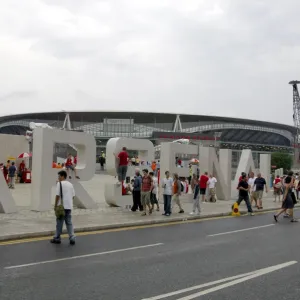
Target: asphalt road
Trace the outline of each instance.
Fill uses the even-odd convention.
[[[252,217],[228,218],[177,225],[155,227],[83,236],[78,237],[76,246],[69,246],[67,239],[60,245],[53,245],[46,241],[42,241],[0,246],[0,300],[63,300],[67,299],[78,300],[140,300],[145,299],[188,300],[192,299],[217,300],[265,300],[300,299],[300,244],[299,235],[300,223],[291,223],[286,219],[275,225],[271,214],[264,214]]]

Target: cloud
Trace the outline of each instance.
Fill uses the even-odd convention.
[[[2,115],[35,111],[70,110],[131,110],[204,114],[264,120],[292,124],[292,89],[287,82],[300,78],[299,70],[300,60],[299,52],[300,42],[297,38],[300,30],[298,14],[300,3],[295,0],[280,1],[262,0],[245,1],[235,0],[142,0],[120,0],[116,1],[94,0],[81,1],[77,0],[12,0],[0,2],[0,71],[1,95],[13,95],[15,105],[11,105],[11,99],[1,98]],[[35,91],[26,97],[28,104],[24,106],[24,95],[18,91]]]

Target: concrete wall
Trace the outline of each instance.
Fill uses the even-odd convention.
[[[28,142],[25,137],[25,136],[12,135],[4,134],[0,134],[0,163],[4,163],[8,160],[7,159],[9,156],[16,157],[22,153],[24,152],[28,152],[29,150],[29,146]]]

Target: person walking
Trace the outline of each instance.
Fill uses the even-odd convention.
[[[181,205],[180,198],[179,198],[181,194],[181,182],[177,173],[175,173],[173,177],[173,193],[172,202],[173,202],[178,205],[179,209],[179,213],[184,213],[184,211]]]
[[[157,200],[158,185],[158,181],[157,177],[154,176],[154,172],[150,172],[149,174],[153,181],[153,188],[151,192],[150,199],[150,200],[152,207],[152,212],[154,209],[155,204],[157,207],[156,211],[158,211],[160,210],[159,205],[158,198]]]
[[[217,180],[211,173],[207,182],[207,183],[209,190],[209,201],[212,202],[216,202],[216,186]]]
[[[249,198],[249,192],[251,187],[250,186],[247,181],[247,177],[246,175],[242,175],[241,181],[239,182],[238,187],[239,193],[239,197],[237,201],[235,202],[239,205],[244,200],[247,206],[248,212],[248,214],[252,216],[254,215]]]
[[[198,181],[194,186],[193,197],[194,202],[193,205],[193,211],[189,214],[193,215],[197,212],[197,213],[199,216],[201,211],[200,206],[200,189]]]
[[[61,236],[63,228],[63,224],[65,223],[69,237],[69,241],[71,245],[75,245],[75,236],[72,221],[72,216],[73,202],[75,195],[75,191],[73,186],[71,182],[67,181],[67,172],[63,170],[58,173],[58,181],[56,187],[56,193],[55,204],[54,209],[56,213],[56,232],[53,238],[49,241],[54,244],[61,244]]]
[[[250,197],[250,202],[252,206],[253,200],[255,203],[255,207],[257,207],[257,200],[255,192],[255,187],[254,183],[256,178],[254,174],[255,173],[251,171],[249,174],[248,183],[249,187],[250,187],[249,191]],[[245,172],[244,175],[245,176],[246,176]]]
[[[133,205],[131,209],[134,213],[138,208],[141,212],[143,211],[143,207],[141,201],[141,194],[142,178],[140,174],[140,170],[138,169],[135,170],[135,175],[133,185],[133,189],[132,193],[133,199]]]
[[[102,172],[104,170],[105,158],[106,157],[101,156],[99,159],[100,164]]]
[[[208,174],[208,172],[206,172],[200,176],[199,184],[200,190],[200,194],[202,199],[202,203],[206,202],[205,201],[206,191],[207,187],[207,183],[209,179]]]
[[[255,196],[257,200],[257,209],[263,209],[262,202],[264,187],[267,194],[268,190],[267,185],[265,180],[261,175],[261,173],[259,173],[258,172],[257,177],[254,182],[255,188]]]
[[[151,177],[150,177],[148,173],[148,169],[144,169],[143,172],[142,182],[141,193],[141,200],[144,211],[142,215],[142,216],[146,216],[147,214],[147,206],[149,210],[149,216],[152,212],[152,209],[150,205],[150,202],[151,192],[153,188],[153,181]]]
[[[168,216],[172,215],[171,214],[171,209],[172,191],[173,180],[170,176],[169,170],[165,172],[165,177],[162,181],[162,187],[164,190],[163,194],[164,206],[164,211],[163,215]]]
[[[294,202],[292,196],[292,190],[293,180],[292,175],[293,177],[293,172],[291,172],[290,171],[289,176],[287,176],[285,180],[284,187],[283,199],[282,208],[278,213],[274,215],[274,218],[275,222],[278,222],[278,218],[280,215],[288,210],[289,210],[289,212],[288,216],[291,217],[291,222],[298,222],[298,220],[294,218],[293,212],[294,206]]]
[[[8,169],[9,183],[9,188],[14,189],[15,187],[15,176],[17,169],[15,165],[15,162],[12,162]]]

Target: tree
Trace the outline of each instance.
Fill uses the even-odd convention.
[[[293,161],[293,159],[292,155],[288,153],[275,152],[271,154],[271,164],[272,166],[276,166],[276,169],[283,168],[285,172],[286,171],[291,169]]]

